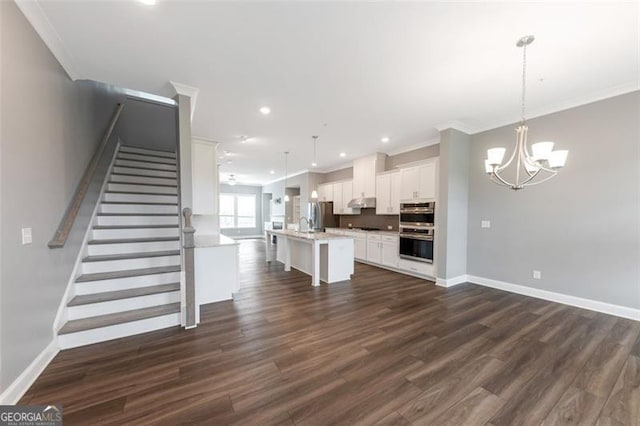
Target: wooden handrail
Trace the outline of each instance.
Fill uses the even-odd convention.
[[[182,212],[184,217],[184,226],[182,230],[183,234],[184,262],[185,276],[185,305],[186,311],[185,328],[192,328],[197,326],[196,321],[195,279],[195,265],[194,252],[195,246],[194,235],[196,230],[191,225],[192,212],[190,208],[184,208]]]
[[[125,104],[119,103],[118,104],[107,129],[81,180],[78,185],[71,201],[52,239],[48,244],[49,248],[62,248],[65,244],[67,239],[85,196],[89,188],[93,177],[97,169],[102,156],[123,108]]]

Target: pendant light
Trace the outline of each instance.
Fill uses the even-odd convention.
[[[287,150],[285,153],[284,151],[285,157],[285,174],[284,187],[284,191],[285,195],[284,196],[284,200],[285,202],[289,202],[290,200],[288,194],[286,193],[287,185],[287,164],[288,156],[289,152]]]
[[[317,163],[316,148],[318,136],[317,135],[313,136],[312,135],[313,141],[313,158],[312,167],[317,167]],[[318,199],[318,193],[316,189],[314,189],[311,194],[311,199]]]
[[[237,180],[234,174],[230,174],[227,181],[228,185],[232,186],[236,185],[237,181]]]
[[[564,165],[568,154],[568,150],[561,150],[553,151],[554,142],[547,141],[535,143],[531,146],[532,154],[528,153],[527,136],[528,129],[525,119],[526,71],[526,48],[535,40],[533,35],[523,36],[515,45],[523,49],[522,93],[521,98],[521,120],[516,130],[516,141],[513,152],[506,163],[502,164],[506,149],[502,147],[487,149],[487,159],[485,159],[485,172],[490,175],[491,181],[514,190],[520,190],[527,186],[538,184],[546,181],[555,176]],[[515,174],[515,181],[510,181],[501,174],[515,161],[515,170],[510,174]]]

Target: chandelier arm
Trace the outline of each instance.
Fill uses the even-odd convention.
[[[554,177],[557,173],[557,171],[552,171],[552,174],[538,181],[533,182],[526,184],[529,186],[537,185],[541,183],[545,182],[550,179]]]
[[[521,186],[530,185],[533,183],[529,183],[539,174],[540,170],[539,168],[536,172],[530,174],[528,178],[523,181],[520,185]]]
[[[500,176],[497,171],[494,170],[492,174],[492,176],[496,176],[494,177],[499,180],[503,185],[511,187],[515,186],[515,185],[507,181]]]
[[[520,126],[516,129],[517,135],[516,142],[514,148],[514,149],[508,161],[502,165],[496,166],[496,169],[498,172],[503,170],[507,168],[513,161],[515,157],[518,150],[519,143],[520,127]]]

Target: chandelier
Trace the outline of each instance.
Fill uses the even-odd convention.
[[[502,147],[487,149],[487,159],[485,159],[485,172],[490,175],[491,181],[514,190],[520,190],[527,186],[538,184],[546,181],[555,176],[564,165],[568,154],[568,150],[553,150],[554,142],[548,141],[539,142],[531,145],[531,154],[528,149],[527,138],[528,129],[525,119],[526,71],[526,47],[534,41],[534,35],[527,35],[517,41],[516,46],[523,48],[522,94],[521,101],[521,119],[516,131],[516,142],[513,152],[507,161],[502,165],[506,149]],[[511,181],[502,173],[511,170],[510,174],[514,176],[515,180]],[[515,170],[507,168],[515,162]]]

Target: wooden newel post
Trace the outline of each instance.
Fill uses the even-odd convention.
[[[196,326],[196,311],[195,288],[195,277],[194,254],[195,245],[194,236],[196,230],[192,226],[191,218],[192,212],[190,208],[184,208],[182,213],[184,217],[183,238],[184,257],[185,277],[185,290],[186,312],[186,317],[185,328],[191,328]]]

